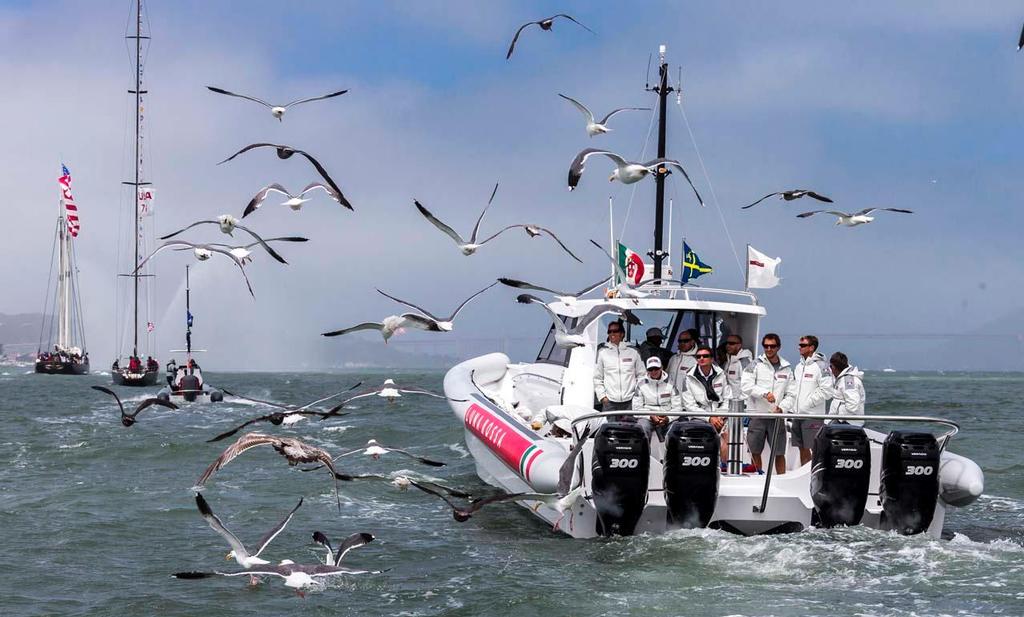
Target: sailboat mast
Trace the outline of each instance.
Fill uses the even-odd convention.
[[[136,34],[135,38],[136,48],[135,95],[135,118],[134,181],[134,223],[133,227],[134,241],[134,256],[133,265],[134,269],[133,284],[133,356],[138,357],[138,311],[139,275],[137,268],[139,261],[139,253],[140,217],[139,206],[140,158],[141,88],[142,67],[141,62],[141,0],[137,0]]]
[[[64,204],[63,194],[59,202],[60,210],[58,221],[59,263],[58,268],[58,296],[59,300],[58,317],[58,328],[57,345],[62,349],[69,348],[68,334],[70,327],[70,294],[68,240],[68,232],[64,212],[65,204]]]
[[[186,347],[187,359],[191,361],[191,323],[190,300],[189,266],[186,264],[186,312],[187,316],[186,320],[187,324],[186,339]]]
[[[663,249],[664,199],[665,188],[664,184],[668,169],[664,166],[659,166],[655,177],[656,187],[655,220],[653,262],[654,268],[653,279],[659,281],[662,277],[662,263],[666,255]],[[658,158],[666,158],[666,137],[667,127],[666,123],[667,97],[674,90],[668,84],[668,65],[665,58],[666,52],[666,45],[661,45],[659,49],[659,85],[652,90],[658,94],[659,100],[658,149]]]

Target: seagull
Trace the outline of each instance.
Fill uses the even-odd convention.
[[[196,487],[203,487],[209,478],[239,455],[250,449],[264,445],[271,445],[276,452],[286,458],[290,466],[302,463],[320,462],[330,471],[335,480],[335,494],[340,512],[340,498],[337,487],[337,480],[349,481],[351,477],[337,472],[333,464],[333,459],[327,451],[317,447],[308,445],[298,439],[286,437],[278,437],[254,432],[245,434],[221,453],[217,459],[207,467],[196,483]]]
[[[651,108],[630,107],[614,109],[602,118],[599,122],[595,120],[595,116],[585,105],[574,99],[563,94],[557,95],[573,104],[587,119],[586,131],[589,137],[609,132],[612,130],[605,125],[611,117],[619,112],[632,110],[641,111],[650,111]]]
[[[222,243],[208,243],[207,246],[223,248],[236,257],[244,264],[251,263],[253,260],[251,248],[260,244],[260,242],[255,242],[241,246],[235,246]],[[299,237],[276,237],[263,240],[268,244],[272,242],[307,242],[309,238]],[[188,250],[188,247],[180,248],[174,250]]]
[[[568,185],[570,191],[576,188],[584,170],[586,159],[595,154],[602,154],[608,157],[616,164],[616,168],[609,177],[609,181],[618,180],[624,184],[632,184],[655,172],[666,173],[668,166],[673,166],[681,172],[693,190],[701,206],[704,206],[704,202],[693,184],[688,174],[678,161],[673,159],[661,158],[654,159],[645,163],[631,162],[611,151],[593,148],[586,148],[577,154],[571,164],[568,175]]]
[[[326,535],[319,531],[314,531],[312,535],[313,542],[327,549],[326,561],[327,565],[339,566],[345,555],[351,550],[365,545],[374,540],[376,537],[369,533],[361,533],[359,532],[352,534],[342,541],[336,553]]]
[[[401,398],[403,394],[422,394],[442,399],[446,399],[447,397],[427,390],[421,389],[398,388],[394,380],[389,378],[385,380],[381,388],[371,393],[385,399],[392,404],[396,399]]]
[[[522,31],[529,26],[534,25],[538,25],[543,31],[548,31],[552,30],[554,20],[559,17],[565,18],[575,23],[589,32],[596,34],[593,30],[584,25],[568,14],[557,14],[541,20],[528,22],[519,27],[514,36],[507,53],[506,58],[508,61],[510,59],[517,41]]]
[[[116,393],[112,390],[103,386],[94,385],[90,388],[113,396],[119,406],[121,413],[121,423],[126,427],[130,427],[135,423],[138,413],[147,408],[154,405],[162,406],[171,409],[177,410],[179,407],[173,403],[157,398],[147,398],[140,402],[131,414],[126,413],[122,402]]]
[[[328,185],[318,182],[312,182],[296,195],[292,195],[281,184],[273,183],[264,187],[253,197],[244,210],[242,218],[244,218],[259,208],[270,193],[278,193],[288,198],[279,205],[290,207],[294,212],[301,209],[304,203],[310,200],[305,195],[317,189],[321,189],[334,201],[341,203],[339,195]]]
[[[295,589],[299,595],[303,595],[302,590],[306,588],[316,586],[318,581],[328,577],[344,575],[379,574],[385,571],[354,570],[337,566],[320,564],[314,565],[306,565],[296,564],[289,560],[282,560],[278,565],[265,565],[255,569],[229,572],[216,571],[210,572],[180,572],[172,574],[173,578],[186,580],[210,578],[216,576],[232,577],[241,576],[276,576],[283,579],[286,586]]]
[[[517,297],[517,302],[524,304],[537,304],[543,307],[551,318],[555,329],[555,342],[558,347],[567,349],[584,346],[589,343],[586,331],[590,324],[605,314],[611,313],[624,318],[633,325],[642,325],[641,321],[631,312],[613,304],[600,304],[592,308],[583,316],[579,318],[571,329],[567,328],[563,320],[565,316],[556,314],[541,298],[528,294],[522,294]]]
[[[334,398],[359,386],[363,382],[357,382],[356,384],[342,391],[314,401],[299,407],[283,405],[275,402],[241,396],[224,390],[225,394],[279,408],[284,411],[278,411],[249,420],[207,441],[208,443],[218,441],[233,435],[238,431],[245,427],[258,422],[268,422],[276,426],[293,424],[308,416],[318,416],[325,420],[327,416],[340,417],[346,415],[345,413],[313,411],[308,410],[308,408]]]
[[[1022,29],[1017,48],[1018,53],[1023,47],[1024,49],[1024,27],[1022,27]]]
[[[494,191],[491,198],[480,215],[473,229],[469,241],[465,239],[452,228],[438,219],[417,200],[414,200],[414,204],[422,215],[437,228],[453,239],[463,254],[467,256],[472,255],[484,244],[495,238],[509,229],[523,228],[531,238],[546,234],[556,241],[562,249],[574,259],[581,263],[583,262],[550,230],[540,226],[531,224],[517,224],[507,226],[483,240],[478,241],[479,228],[485,213],[493,200]],[[495,184],[495,193],[498,188]]]
[[[263,551],[284,529],[303,502],[301,497],[297,505],[274,527],[261,538],[256,547],[256,551],[251,553],[237,537],[223,525],[222,521],[216,516],[206,501],[200,493],[196,493],[195,497],[197,506],[202,516],[211,528],[225,539],[233,549],[227,554],[226,559],[233,559],[241,566],[247,569],[259,565],[264,565],[271,562],[258,557]]]
[[[828,203],[833,203],[833,199],[817,193],[811,190],[803,189],[790,190],[770,193],[750,204],[740,209],[748,209],[756,205],[766,199],[777,195],[787,202],[807,196],[820,201]]]
[[[403,332],[407,328],[419,329],[428,331],[433,330],[433,323],[419,314],[411,313],[404,313],[400,315],[391,315],[384,318],[382,322],[365,322],[343,329],[322,333],[322,336],[329,337],[338,336],[362,330],[379,330],[385,343],[394,335]]]
[[[483,507],[490,504],[505,501],[522,499],[528,493],[500,494],[475,500],[470,500],[468,506],[461,506],[457,505],[450,500],[446,494],[431,487],[413,480],[409,480],[411,485],[424,492],[440,498],[452,509],[453,518],[458,522],[465,522]]]
[[[420,479],[416,481],[422,486],[427,486],[451,496],[465,499],[469,499],[473,496],[470,493],[433,482]],[[390,480],[390,484],[396,487],[400,490],[405,491],[411,486],[413,481],[408,476],[400,475]]]
[[[348,90],[343,90],[319,96],[296,100],[283,105],[273,105],[255,97],[234,93],[223,89],[211,86],[206,87],[213,92],[245,99],[259,103],[271,109],[272,115],[280,121],[283,121],[283,116],[289,107],[308,102],[326,99],[338,96],[345,94]]]
[[[521,494],[521,501],[533,501],[536,503],[530,508],[536,512],[543,504],[553,508],[559,513],[559,517],[554,521],[552,529],[556,531],[560,529],[560,524],[564,517],[568,514],[570,518],[569,522],[570,530],[572,530],[574,514],[572,510],[583,497],[584,490],[584,486],[581,485],[563,495],[556,493],[545,493]]]
[[[224,255],[231,259],[239,268],[247,285],[250,294],[254,297],[254,293],[244,269],[244,265],[241,259],[235,254],[228,250],[208,244],[198,244],[180,240],[171,240],[165,242],[161,245],[142,261],[132,273],[138,272],[146,263],[163,249],[179,247],[192,249],[195,257],[200,261],[207,261],[214,253]]]
[[[867,216],[872,212],[877,210],[911,214],[914,212],[908,209],[888,208],[867,208],[858,212],[850,214],[845,212],[830,210],[818,210],[802,213],[797,215],[798,218],[806,218],[822,212],[828,213],[838,217],[836,225],[851,227],[869,223],[873,221],[875,217]]]
[[[223,233],[233,236],[233,232],[236,228],[246,232],[255,239],[257,244],[261,245],[273,258],[282,263],[287,263],[284,259],[271,248],[263,238],[248,228],[239,224],[239,220],[229,214],[219,215],[216,220],[203,220],[194,223],[170,234],[161,237],[160,240],[167,240],[193,227],[204,224],[217,224]]]
[[[351,210],[354,209],[335,182],[331,179],[326,170],[317,160],[307,153],[287,145],[281,145],[269,143],[256,143],[246,146],[234,154],[217,164],[222,164],[232,160],[241,154],[255,148],[264,147],[272,147],[276,149],[277,155],[280,159],[287,159],[297,153],[301,155],[309,161],[326,182],[328,186],[333,192],[332,198],[334,198],[343,206]]]
[[[423,464],[436,467],[445,466],[446,463],[418,456],[405,450],[385,446],[374,439],[369,439],[365,447],[363,447],[351,450],[338,455],[335,459],[361,453],[370,456],[375,460],[379,460],[380,456],[388,452],[394,452],[411,458]]]
[[[611,277],[606,277],[599,281],[577,292],[567,292],[550,289],[519,280],[502,277],[496,280],[504,285],[516,288],[547,292],[553,294],[555,298],[567,305],[572,305],[582,296],[590,292],[607,283]]]
[[[475,298],[498,283],[495,282],[474,293],[461,303],[451,315],[443,318],[435,316],[419,306],[392,296],[378,289],[377,290],[380,294],[399,303],[421,312],[421,318],[426,318],[431,327],[425,328],[430,331],[447,332],[451,332],[454,326],[453,322],[455,318],[466,305]]]

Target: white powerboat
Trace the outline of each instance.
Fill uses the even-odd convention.
[[[687,416],[671,424],[664,440],[648,439],[639,424],[608,420],[631,412],[595,413],[594,372],[597,349],[611,313],[591,322],[579,336],[557,338],[553,325],[534,362],[513,363],[503,353],[492,353],[460,363],[447,371],[444,392],[465,433],[465,440],[481,480],[507,492],[556,494],[560,498],[524,499],[518,503],[563,532],[577,538],[662,532],[677,528],[711,527],[748,535],[799,531],[812,526],[863,525],[910,534],[941,535],[947,508],[966,506],[982,495],[985,477],[976,463],[947,450],[958,425],[945,419],[913,416],[863,416],[868,428],[837,422],[826,424],[816,437],[813,460],[801,467],[797,449],[774,443],[764,452],[765,474],[743,471],[751,458],[743,441],[743,417],[838,419],[834,416],[747,413],[742,400],[731,400],[728,417],[729,435],[739,437],[728,445],[726,460],[721,461],[719,436],[702,414],[680,413]],[[704,288],[661,281],[661,203],[656,216],[654,280],[636,288],[630,298],[556,299],[546,305],[570,330],[599,303],[629,310],[647,326],[658,326],[672,342],[681,331],[695,327],[704,343],[716,349],[728,334],[739,334],[747,345],[760,340],[760,322],[767,312],[751,292]],[[785,474],[772,474],[774,454],[786,451],[790,467]],[[662,51],[660,98],[664,115],[668,71]],[[659,155],[664,156],[664,128],[659,136]],[[660,169],[655,180],[663,183],[666,170]]]

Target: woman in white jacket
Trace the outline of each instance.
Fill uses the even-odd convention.
[[[831,373],[834,377],[834,397],[829,412],[831,414],[845,416],[863,416],[865,405],[865,392],[862,378],[864,373],[854,366],[850,366],[847,356],[842,352],[835,352],[830,358],[830,365]],[[863,421],[843,420],[854,425],[863,426]]]

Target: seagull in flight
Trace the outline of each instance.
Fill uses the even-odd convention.
[[[386,317],[380,322],[363,322],[347,328],[322,333],[322,336],[329,337],[339,336],[362,330],[376,330],[380,332],[386,344],[391,337],[404,331],[409,328],[429,331],[434,330],[432,321],[416,313],[404,313],[400,315],[391,315]]]
[[[283,121],[283,116],[289,107],[312,101],[322,100],[339,96],[344,94],[349,90],[342,90],[323,95],[295,100],[283,105],[274,105],[260,99],[250,96],[231,92],[217,87],[207,86],[208,89],[216,93],[246,99],[263,105],[271,110],[272,115],[280,121]]]
[[[196,487],[203,487],[209,478],[239,455],[253,448],[269,444],[279,454],[286,458],[290,466],[294,466],[300,463],[311,463],[318,462],[323,464],[333,476],[335,481],[335,494],[340,512],[340,497],[337,486],[337,480],[351,481],[351,476],[339,473],[334,466],[332,457],[327,451],[317,447],[309,445],[296,438],[284,437],[278,437],[254,432],[245,434],[221,453],[215,461],[208,466],[196,483]]]
[[[226,572],[221,571],[205,572],[179,572],[171,575],[175,578],[185,580],[203,579],[218,576],[228,577],[245,576],[275,576],[283,579],[286,586],[295,589],[299,596],[304,596],[302,589],[317,586],[319,582],[329,577],[348,575],[371,574],[379,574],[384,571],[355,570],[337,566],[321,564],[313,565],[296,564],[290,560],[282,560],[278,565],[265,565],[249,570]]]
[[[451,332],[454,326],[453,321],[459,313],[467,304],[478,296],[497,284],[497,281],[474,293],[461,303],[450,316],[444,317],[438,317],[418,306],[390,295],[377,288],[378,293],[394,301],[419,311],[421,319],[426,319],[431,326],[425,329],[432,331],[445,332]]]
[[[244,218],[259,208],[270,193],[278,193],[288,198],[279,205],[290,207],[294,211],[300,210],[305,202],[310,201],[305,195],[318,189],[322,189],[326,195],[335,201],[341,204],[341,197],[329,185],[318,182],[311,182],[299,193],[295,195],[291,194],[281,184],[273,183],[264,187],[250,200],[243,213],[242,218]]]
[[[131,427],[136,421],[137,415],[143,410],[154,405],[161,406],[176,410],[180,408],[173,403],[157,398],[147,398],[140,402],[132,413],[126,413],[122,402],[117,394],[112,390],[103,386],[94,385],[90,388],[113,396],[119,406],[121,414],[121,423],[126,427]]]
[[[611,313],[623,318],[633,325],[642,325],[641,321],[630,311],[610,303],[600,304],[592,308],[583,316],[579,318],[573,328],[568,329],[563,320],[565,316],[557,314],[550,308],[544,300],[530,294],[522,294],[517,297],[517,302],[524,304],[537,304],[544,308],[552,320],[555,330],[555,342],[558,347],[568,349],[584,346],[590,342],[586,334],[586,329],[596,320],[605,314]]]
[[[617,180],[625,184],[632,184],[655,172],[664,173],[659,170],[666,170],[670,166],[674,167],[680,171],[691,187],[701,206],[704,206],[704,202],[692,182],[688,174],[678,161],[673,159],[659,158],[643,163],[631,162],[611,151],[593,148],[586,148],[577,154],[571,164],[568,174],[568,186],[570,191],[576,188],[585,168],[586,161],[590,156],[600,154],[606,156],[616,164],[616,168],[609,177],[609,181]]]
[[[343,540],[339,545],[336,552],[327,536],[320,531],[314,531],[312,535],[313,542],[327,549],[326,561],[327,565],[340,566],[341,562],[346,554],[353,549],[363,546],[374,540],[376,537],[369,533],[356,533],[352,534]]]
[[[519,224],[507,226],[483,240],[478,241],[481,222],[495,195],[498,185],[496,184],[490,199],[478,218],[468,241],[452,228],[438,219],[417,200],[414,200],[414,204],[421,214],[437,228],[453,239],[460,250],[466,256],[473,255],[481,246],[497,237],[504,232],[512,229],[523,228],[531,238],[546,234],[556,241],[562,249],[578,262],[583,263],[553,232],[541,226],[529,224]]]
[[[1024,27],[1022,27],[1022,30],[1020,35],[1017,50],[1019,53],[1023,47],[1024,49]]]
[[[803,189],[790,190],[770,193],[750,204],[740,209],[748,209],[756,205],[762,201],[770,197],[777,196],[786,201],[790,201],[804,197],[810,197],[817,200],[828,203],[833,203],[833,199],[817,193],[811,190]]]
[[[414,480],[409,480],[410,484],[420,490],[428,494],[434,495],[442,500],[451,508],[453,517],[458,522],[465,522],[482,508],[489,504],[512,500],[521,500],[526,493],[500,494],[474,500],[470,500],[467,505],[458,505],[451,500],[446,493],[435,489],[431,486],[426,485]]]
[[[597,282],[582,289],[577,292],[570,292],[560,291],[509,278],[502,277],[496,280],[504,285],[515,288],[547,292],[553,294],[556,299],[567,305],[572,305],[582,296],[608,283],[611,277],[606,277]]]
[[[324,167],[314,158],[309,154],[303,151],[287,145],[282,145],[262,142],[248,145],[244,147],[233,155],[222,161],[218,165],[232,160],[241,154],[253,149],[263,147],[271,147],[276,149],[277,156],[281,159],[287,159],[297,153],[304,157],[318,172],[333,192],[332,198],[334,198],[343,206],[351,210],[354,209],[335,182],[331,178]]]
[[[231,251],[208,244],[198,244],[180,240],[171,240],[165,242],[154,250],[151,254],[144,259],[139,264],[133,273],[138,272],[147,262],[164,249],[180,247],[178,248],[192,249],[197,260],[204,261],[210,259],[213,254],[222,254],[229,258],[238,266],[247,285],[250,294],[254,297],[254,293],[244,269],[244,265],[241,259]]]
[[[405,450],[385,446],[375,439],[370,439],[365,446],[341,453],[334,458],[336,459],[357,454],[364,454],[369,456],[375,460],[379,460],[382,455],[391,452],[397,453],[413,459],[425,465],[437,467],[446,466],[446,463],[418,456]]]
[[[227,529],[222,522],[214,513],[200,492],[195,494],[196,503],[201,515],[211,528],[225,539],[233,549],[226,555],[226,559],[233,559],[242,567],[248,569],[254,566],[269,564],[270,562],[259,557],[265,548],[283,531],[303,502],[301,497],[296,506],[274,527],[265,534],[259,541],[254,552],[249,551],[233,532]]]
[[[532,25],[536,25],[545,31],[551,31],[555,19],[561,17],[570,20],[589,32],[596,34],[593,30],[584,25],[568,14],[561,13],[536,21],[531,21],[521,25],[515,34],[512,40],[506,56],[507,61],[511,58],[517,41],[522,31],[526,28]]]
[[[584,116],[587,120],[586,131],[589,137],[609,132],[613,129],[607,127],[606,124],[612,116],[620,112],[632,110],[641,111],[650,111],[652,108],[628,107],[614,109],[603,117],[600,121],[596,121],[593,113],[584,105],[580,102],[563,94],[557,95],[573,104]]]
[[[268,422],[274,426],[294,424],[308,416],[317,416],[323,419],[330,417],[340,417],[348,414],[342,413],[337,413],[337,409],[328,412],[309,410],[309,408],[334,398],[352,390],[359,386],[363,382],[357,382],[356,384],[344,390],[300,406],[291,406],[269,401],[242,396],[224,390],[225,394],[239,398],[275,407],[281,410],[249,420],[207,441],[208,443],[219,441],[233,435],[246,426],[260,422]]]
[[[236,228],[246,232],[256,240],[256,243],[263,247],[272,257],[281,263],[287,263],[282,257],[271,248],[264,239],[250,229],[239,224],[239,220],[229,214],[217,216],[217,220],[202,220],[191,224],[170,234],[160,237],[161,240],[167,240],[188,230],[199,225],[210,224],[218,225],[221,231],[229,236],[233,236],[233,232]]]
[[[256,246],[261,244],[259,241],[241,246],[235,246],[222,243],[208,243],[207,246],[223,248],[236,257],[244,264],[252,263],[253,258],[251,249]],[[307,242],[309,238],[301,237],[277,237],[265,239],[264,242],[268,244],[272,242]],[[189,250],[186,248],[180,248],[174,250]]]
[[[866,224],[871,222],[876,218],[868,215],[875,211],[887,211],[910,214],[914,212],[908,209],[890,208],[867,208],[855,213],[849,213],[831,210],[818,210],[802,213],[797,215],[798,218],[806,218],[822,212],[834,215],[839,218],[835,224],[850,227]]]

